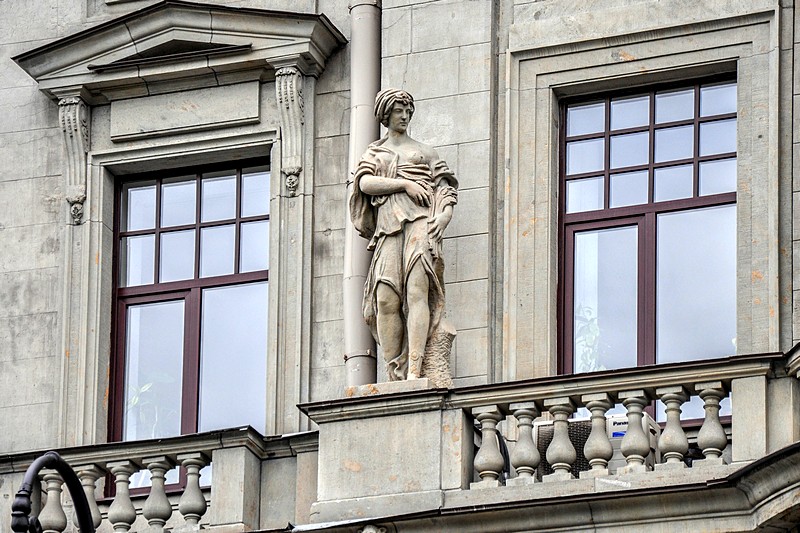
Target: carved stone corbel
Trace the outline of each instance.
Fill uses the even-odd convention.
[[[89,127],[90,107],[78,96],[69,96],[59,99],[59,116],[65,143],[67,166],[65,170],[66,186],[66,199],[70,206],[70,214],[73,224],[77,225],[81,223],[83,217],[84,203],[86,199],[86,189],[87,155],[89,147]]]
[[[280,67],[275,73],[277,101],[281,116],[282,158],[281,167],[288,196],[296,196],[300,182],[300,178],[303,168],[302,164],[303,142],[304,108],[302,86],[303,88],[303,75],[296,66]]]

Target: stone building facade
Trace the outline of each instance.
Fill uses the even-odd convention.
[[[10,530],[11,503],[27,466],[46,450],[58,450],[79,473],[101,531],[424,531],[797,531],[800,488],[800,306],[800,221],[794,201],[800,191],[799,127],[792,110],[800,88],[795,5],[791,0],[159,0],[5,0],[0,20],[0,201],[0,531]],[[383,365],[357,367],[345,344],[355,325],[345,309],[353,259],[347,203],[352,166],[364,147],[352,145],[363,57],[378,50],[379,86],[404,88],[416,98],[412,136],[434,146],[459,179],[459,200],[444,238],[446,311],[457,332],[450,359],[454,389],[429,389],[424,382],[383,384]],[[34,505],[47,531],[73,531],[70,499],[57,475],[46,472]],[[380,22],[373,41],[359,40],[357,26],[370,17]],[[148,392],[171,409],[147,419]],[[141,369],[173,372],[158,382]],[[357,355],[375,360],[374,346]]]

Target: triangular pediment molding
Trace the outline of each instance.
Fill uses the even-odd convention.
[[[13,60],[39,83],[40,89],[53,98],[78,93],[90,104],[179,90],[230,84],[253,79],[269,80],[277,68],[294,65],[305,75],[318,76],[332,53],[347,42],[341,32],[323,15],[220,6],[179,0],[166,0],[19,55]]]

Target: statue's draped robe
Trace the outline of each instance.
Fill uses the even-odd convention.
[[[442,240],[435,241],[428,235],[428,221],[447,207],[457,203],[457,181],[445,162],[440,160],[417,164],[400,162],[398,153],[382,146],[385,138],[370,145],[355,171],[353,192],[350,198],[350,209],[352,222],[362,237],[370,240],[368,248],[374,252],[364,289],[363,312],[374,338],[378,339],[376,321],[377,306],[376,293],[378,283],[384,283],[391,287],[401,299],[404,325],[408,315],[406,292],[408,276],[415,263],[420,262],[429,279],[428,303],[430,311],[429,341],[440,324],[444,308]],[[431,207],[419,206],[405,191],[379,196],[365,195],[360,188],[361,177],[370,175],[394,179],[414,180],[433,192]],[[406,378],[408,362],[408,342],[405,334],[401,354],[387,361],[390,380],[402,380]]]

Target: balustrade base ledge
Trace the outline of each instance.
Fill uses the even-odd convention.
[[[542,476],[542,481],[547,483],[566,481],[575,480],[574,476],[569,472],[554,472],[554,473]]]
[[[493,479],[487,479],[478,482],[474,482],[470,483],[470,490],[477,490],[495,488],[502,486],[499,480]]]
[[[320,523],[372,517],[390,516],[417,513],[440,509],[444,504],[444,493],[440,490],[432,490],[399,494],[363,497],[339,500],[320,501],[312,504],[310,516],[311,523]]]
[[[674,471],[683,470],[687,468],[686,464],[682,462],[676,463],[660,463],[654,465],[654,471],[665,470],[670,470]]]
[[[617,469],[617,475],[623,475],[632,474],[645,473],[649,471],[647,465],[643,464],[635,464],[631,465],[628,465]]]
[[[692,468],[700,468],[702,469],[712,467],[716,467],[726,465],[726,463],[724,459],[720,457],[716,458],[708,458],[700,460],[695,460],[692,464]]]
[[[513,478],[506,480],[506,486],[522,486],[537,483],[536,478],[532,477],[516,477],[518,478]]]
[[[579,479],[585,479],[601,477],[609,476],[610,474],[609,469],[598,469],[596,470],[591,470],[583,471],[579,473]]]

